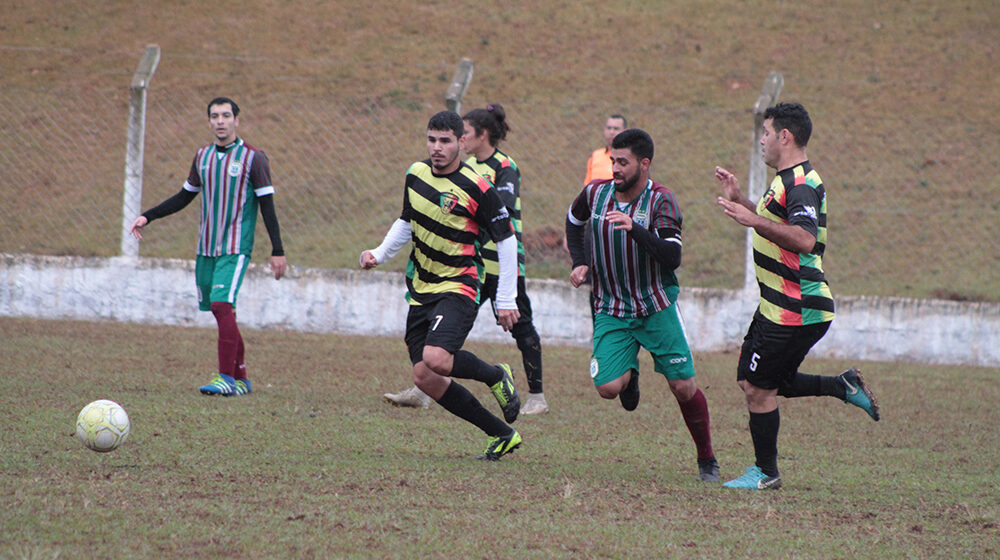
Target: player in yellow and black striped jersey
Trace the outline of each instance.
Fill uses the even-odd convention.
[[[427,125],[427,144],[429,159],[412,164],[406,175],[402,212],[378,248],[361,252],[361,268],[371,269],[391,258],[407,244],[411,245],[407,274],[407,299],[410,303],[405,338],[413,368],[413,379],[416,386],[451,413],[477,426],[490,437],[481,459],[496,460],[520,446],[521,435],[507,424],[516,421],[520,408],[520,399],[514,386],[511,369],[507,364],[489,365],[470,352],[461,349],[477,315],[481,264],[477,251],[477,242],[482,235],[496,243],[500,267],[497,295],[498,321],[506,331],[514,327],[519,317],[516,303],[517,247],[507,210],[495,192],[485,180],[458,158],[464,129],[462,118],[451,110],[434,114]],[[504,414],[504,421],[490,413],[473,395],[452,378],[473,379],[489,386]]]
[[[721,183],[723,194],[718,200],[725,213],[740,224],[753,229],[753,253],[761,300],[744,340],[737,370],[737,381],[746,394],[756,461],[743,475],[724,484],[728,487],[758,490],[780,488],[781,480],[777,466],[777,439],[780,423],[777,397],[832,396],[863,409],[877,422],[880,417],[878,403],[857,369],[853,368],[837,376],[810,375],[797,371],[808,352],[826,333],[834,317],[834,301],[823,271],[822,259],[827,243],[827,199],[824,184],[808,159],[806,148],[812,129],[811,119],[803,106],[796,103],[781,103],[765,110],[761,144],[764,163],[778,171],[769,189],[756,205],[741,194],[735,175],[720,167],[716,168],[716,177]]]
[[[519,169],[513,159],[498,149],[499,143],[505,139],[510,130],[504,108],[498,102],[473,110],[464,115],[465,127],[465,150],[469,155],[466,163],[491,183],[505,205],[511,217],[517,241],[519,270],[516,302],[521,317],[510,331],[521,354],[530,393],[522,409],[522,414],[544,414],[550,409],[543,393],[541,341],[532,320],[532,306],[526,291],[525,270],[525,254],[522,239],[521,200],[521,177]],[[498,274],[498,266],[495,243],[487,240],[482,244],[481,252],[486,274],[481,297],[495,303]],[[496,316],[496,305],[492,306]]]

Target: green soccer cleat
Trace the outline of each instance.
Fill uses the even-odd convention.
[[[517,418],[520,411],[521,402],[515,387],[510,365],[502,363],[497,365],[502,371],[502,379],[489,388],[503,411],[505,421],[509,424],[514,422]]]
[[[236,384],[234,379],[230,376],[226,374],[218,373],[213,378],[210,383],[201,387],[199,391],[203,394],[212,396],[216,395],[229,396],[236,394]]]
[[[476,458],[480,460],[493,461],[499,461],[502,456],[515,450],[520,447],[522,440],[521,436],[515,429],[509,435],[490,438],[488,445],[483,454],[477,456]]]
[[[236,379],[234,383],[235,389],[233,395],[236,396],[240,396],[250,394],[252,390],[251,382],[247,379]]]
[[[839,380],[845,385],[845,402],[861,408],[876,422],[880,420],[880,414],[878,402],[875,396],[865,383],[859,370],[851,368],[838,376]]]
[[[754,465],[745,469],[745,473],[737,479],[731,480],[722,484],[723,487],[754,490],[775,490],[781,488],[781,476],[769,477],[758,467]]]

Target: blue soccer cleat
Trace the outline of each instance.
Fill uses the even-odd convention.
[[[878,402],[875,396],[865,383],[859,370],[851,368],[838,376],[839,380],[845,385],[845,402],[861,408],[876,422],[880,420],[880,414]]]
[[[212,396],[216,395],[229,396],[236,394],[237,389],[235,380],[230,376],[226,374],[218,373],[213,378],[210,383],[201,387],[199,391],[203,394]],[[249,384],[247,386],[248,391],[249,393]]]
[[[745,469],[745,473],[737,479],[731,480],[722,484],[723,487],[754,490],[773,490],[781,487],[781,476],[769,477],[758,467],[754,465]]]

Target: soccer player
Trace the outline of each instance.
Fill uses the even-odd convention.
[[[749,414],[749,424],[756,460],[740,477],[723,484],[727,487],[756,490],[777,489],[782,483],[777,464],[777,443],[780,421],[777,397],[832,396],[863,409],[877,422],[880,417],[877,401],[857,369],[850,369],[837,376],[808,375],[797,371],[808,352],[826,333],[834,317],[834,301],[823,271],[822,259],[827,243],[827,203],[824,184],[808,159],[806,148],[812,129],[811,119],[803,106],[796,103],[781,103],[765,110],[761,143],[764,163],[777,171],[769,189],[756,205],[741,195],[736,176],[719,166],[714,173],[721,185],[723,195],[716,200],[726,214],[741,225],[753,229],[752,240],[756,274],[762,297],[743,342],[737,369],[737,382],[745,393]]]
[[[711,443],[709,411],[706,398],[696,384],[693,361],[677,306],[679,287],[675,273],[681,262],[681,214],[673,192],[648,177],[655,146],[647,132],[628,128],[612,140],[613,179],[589,183],[575,199],[567,215],[566,234],[573,265],[570,280],[573,287],[580,287],[589,276],[592,284],[593,346],[590,374],[600,396],[606,399],[619,398],[623,408],[630,412],[638,406],[640,394],[638,353],[640,345],[652,354],[655,371],[665,377],[695,444],[700,481],[719,482],[719,468]],[[584,241],[585,225],[590,222],[591,254],[587,256]]]
[[[517,305],[517,243],[507,210],[494,188],[459,158],[464,128],[462,117],[452,111],[442,111],[428,121],[426,139],[429,158],[412,164],[406,174],[402,211],[379,246],[361,253],[360,268],[371,269],[391,258],[405,246],[411,246],[406,278],[409,307],[405,335],[415,385],[448,411],[480,428],[489,438],[485,452],[476,458],[495,461],[520,446],[523,438],[510,425],[519,415],[520,400],[514,385],[511,369],[507,364],[489,365],[470,352],[461,349],[477,315],[481,267],[477,252],[477,243],[481,234],[496,243],[499,266],[496,306],[499,323],[505,331],[510,331],[519,320]],[[471,379],[488,385],[504,413],[504,421],[493,415],[464,387],[453,378]]]
[[[518,252],[517,307],[521,316],[511,331],[521,355],[530,392],[519,414],[546,414],[549,410],[543,391],[542,380],[542,359],[540,338],[532,321],[531,303],[526,291],[524,271],[525,255],[521,237],[522,232],[520,190],[520,173],[514,160],[496,148],[510,130],[503,107],[497,103],[473,110],[464,116],[464,150],[469,156],[465,162],[494,186],[510,215],[514,228]],[[499,317],[495,303],[499,270],[495,243],[488,241],[482,245],[481,250],[486,276],[481,291],[480,304],[489,298],[495,317]],[[431,399],[414,387],[395,394],[385,394],[384,398],[395,405],[423,407]]]
[[[187,180],[178,193],[136,218],[130,228],[131,234],[141,241],[143,228],[149,223],[185,208],[201,192],[203,196],[195,275],[200,310],[213,312],[218,326],[218,371],[207,385],[200,387],[201,394],[231,396],[249,394],[252,390],[244,360],[245,346],[235,318],[236,297],[251,259],[258,209],[263,218],[272,247],[269,265],[276,280],[283,276],[287,268],[273,199],[275,190],[272,184],[269,163],[264,152],[237,137],[240,107],[228,97],[218,97],[209,102],[207,109],[209,127],[214,136],[214,142],[199,149],[193,160]]]

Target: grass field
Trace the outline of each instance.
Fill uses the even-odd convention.
[[[646,367],[639,410],[626,414],[615,401],[601,401],[589,382],[587,349],[545,347],[545,382],[552,413],[517,420],[525,446],[497,464],[473,460],[486,438],[439,408],[406,411],[383,404],[379,395],[408,386],[405,352],[400,340],[270,331],[245,331],[254,394],[244,398],[206,398],[195,391],[214,367],[215,330],[2,318],[0,322],[0,504],[0,558],[752,558],[988,558],[1000,555],[1000,437],[996,428],[996,404],[1000,399],[996,369],[877,363],[861,364],[883,407],[883,421],[875,423],[857,409],[829,399],[782,401],[781,469],[786,487],[768,494],[736,491],[697,482],[693,447],[666,386]],[[737,476],[753,460],[742,396],[732,379],[736,354],[697,354],[698,379],[711,405],[715,448],[725,477]],[[75,437],[73,426],[78,409],[97,397],[115,399],[129,411],[134,429],[126,445],[109,455],[87,451]],[[486,360],[518,361],[514,345],[469,345]],[[806,371],[835,374],[852,363],[808,360]],[[491,402],[484,386],[472,387],[485,404]]]

